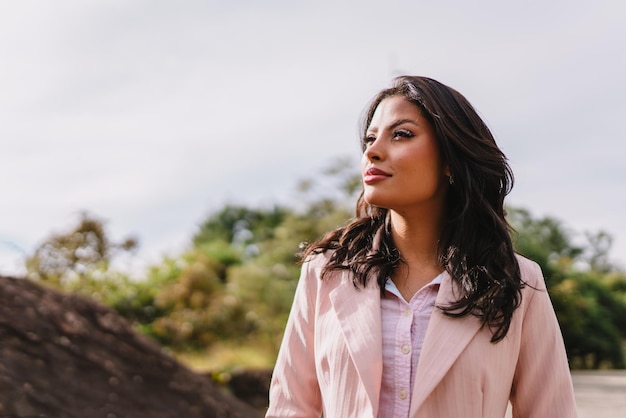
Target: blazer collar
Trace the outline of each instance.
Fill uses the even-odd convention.
[[[340,282],[329,294],[330,301],[339,322],[347,348],[375,413],[378,409],[379,397],[382,375],[382,331],[380,297],[380,290],[375,282],[365,288],[356,289],[353,284],[350,273],[344,271],[339,278]],[[481,328],[479,319],[471,315],[461,318],[453,318],[445,316],[440,309],[435,308],[430,319],[416,372],[409,417],[414,415],[446,374],[465,348]],[[459,295],[449,274],[445,272],[436,299],[436,306],[444,306],[458,299]]]
[[[382,375],[382,346],[381,342],[382,334],[380,298],[380,290],[375,283],[365,288],[354,288],[350,273],[342,272],[341,282],[329,295],[332,306],[339,322],[346,345],[359,377],[365,389],[373,411],[377,413]]]
[[[446,374],[462,352],[480,329],[481,325],[479,319],[471,315],[460,318],[452,318],[444,315],[442,311],[435,307],[431,316],[421,353],[416,373],[409,417],[413,416]],[[455,286],[449,274],[445,272],[436,300],[436,306],[445,306],[458,299],[459,293],[455,291]]]

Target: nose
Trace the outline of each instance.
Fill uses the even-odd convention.
[[[364,151],[364,156],[367,160],[372,161],[380,161],[383,157],[383,148],[379,137],[372,142],[367,145]]]

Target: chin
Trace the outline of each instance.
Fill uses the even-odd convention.
[[[388,199],[385,199],[379,196],[371,196],[365,195],[364,197],[364,201],[371,206],[374,206],[382,208],[389,208],[389,203]]]

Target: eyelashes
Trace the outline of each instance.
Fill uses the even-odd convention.
[[[396,131],[395,130],[393,137],[395,139],[399,137],[402,138],[410,138],[414,136],[415,136],[412,132],[408,130],[401,129]]]
[[[365,145],[368,145],[376,140],[376,139],[377,138],[372,135],[367,135],[362,139],[362,143]]]
[[[391,140],[398,140],[404,138],[411,138],[415,136],[411,131],[404,129],[400,129],[395,131],[394,130]],[[369,134],[371,135],[366,135],[362,140],[363,145],[369,145],[375,141],[377,139],[376,136]]]

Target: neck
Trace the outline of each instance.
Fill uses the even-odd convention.
[[[442,215],[428,217],[420,216],[406,216],[391,210],[391,231],[394,244],[407,264],[434,265],[438,265],[438,244],[442,229]]]
[[[403,262],[394,273],[393,279],[400,291],[408,301],[414,293],[430,281],[444,270],[439,262],[438,253],[438,244],[442,229],[443,217],[439,214],[429,217],[421,215],[407,216],[391,210],[391,232],[394,243],[401,255]]]

